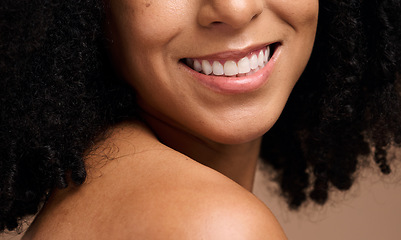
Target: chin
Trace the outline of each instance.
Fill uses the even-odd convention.
[[[249,127],[249,125],[242,128],[238,128],[238,126],[233,127],[225,126],[223,130],[219,128],[219,131],[215,131],[214,134],[211,134],[212,131],[207,132],[209,133],[207,138],[212,141],[218,143],[228,145],[238,145],[251,142],[260,139],[266,132],[270,130],[274,123],[270,123],[262,126],[257,126]]]

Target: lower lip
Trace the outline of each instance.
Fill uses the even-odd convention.
[[[264,67],[253,74],[248,76],[236,77],[227,77],[210,75],[206,75],[198,72],[192,69],[185,65],[190,74],[202,84],[212,90],[219,93],[234,94],[245,93],[254,91],[262,87],[268,80],[270,75],[273,70],[275,63],[279,57],[281,48],[277,47],[274,52],[273,56],[271,58]]]

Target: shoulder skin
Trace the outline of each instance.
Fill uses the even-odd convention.
[[[89,164],[97,162],[89,173],[88,181],[79,187],[71,187],[54,193],[26,234],[23,239],[98,239],[162,239],[166,240],[195,239],[215,239],[280,240],[287,239],[276,219],[266,206],[253,195],[223,175],[188,158],[148,137],[148,133],[131,133],[125,129],[125,133],[116,140],[111,136],[113,147],[108,149],[118,155],[105,162],[100,158],[101,154],[92,154]],[[134,140],[140,138],[140,143]]]

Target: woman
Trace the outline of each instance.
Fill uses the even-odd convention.
[[[250,193],[260,150],[264,159],[276,169],[283,193],[292,209],[299,207],[309,194],[314,201],[322,204],[326,201],[329,187],[334,186],[342,190],[350,188],[359,157],[372,153],[384,174],[390,171],[386,158],[386,150],[391,144],[400,142],[400,102],[395,80],[400,68],[399,2],[362,3],[358,1],[207,0],[174,1],[128,0],[99,1],[95,0],[68,1],[24,1],[2,3],[1,72],[3,87],[1,94],[1,214],[0,229],[15,230],[21,217],[39,212],[23,239],[287,239],[270,211]],[[287,104],[289,95],[298,80],[297,85]],[[310,59],[316,32],[316,42]],[[272,127],[287,105],[276,125]]]

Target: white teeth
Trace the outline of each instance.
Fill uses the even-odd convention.
[[[238,69],[237,64],[233,61],[226,61],[224,65],[224,72],[226,76],[233,76],[238,74]]]
[[[265,62],[268,62],[270,54],[270,46],[267,46],[266,50],[265,51]]]
[[[262,49],[259,53],[258,58],[258,65],[261,67],[265,66],[264,65],[264,54]]]
[[[256,69],[258,66],[258,59],[256,55],[254,53],[251,57],[250,62],[250,68],[252,69]]]
[[[261,50],[257,53],[253,53],[250,57],[244,57],[237,62],[232,60],[225,61],[223,66],[220,61],[213,61],[212,65],[210,60],[199,60],[187,59],[186,61],[187,65],[191,67],[196,71],[201,72],[207,75],[214,74],[212,75],[221,76],[223,75],[228,76],[237,76],[237,77],[250,75],[259,70],[263,68],[270,59],[270,48],[268,45],[265,49]]]
[[[202,70],[204,74],[209,75],[211,74],[213,70],[212,71],[212,67],[209,62],[210,61],[204,60],[202,60]]]
[[[202,71],[202,67],[201,63],[197,60],[195,60],[193,64],[194,69],[199,72]]]
[[[239,74],[243,73],[247,73],[250,72],[250,62],[248,58],[249,57],[245,57],[240,60],[239,59],[238,66],[238,70]]]
[[[264,56],[263,61],[266,62],[267,62],[268,59],[267,50],[264,50]]]
[[[224,73],[223,65],[219,62],[218,61],[214,61],[212,66],[213,68],[213,74],[216,75],[223,75]]]

